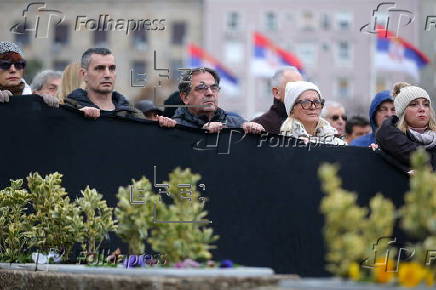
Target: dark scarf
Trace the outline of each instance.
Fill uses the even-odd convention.
[[[22,95],[23,91],[25,87],[25,83],[22,81],[17,86],[9,87],[5,87],[0,85],[0,90],[9,90],[12,94],[13,95]]]

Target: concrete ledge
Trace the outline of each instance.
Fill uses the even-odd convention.
[[[175,276],[184,277],[215,276],[238,277],[271,276],[275,274],[271,268],[254,267],[221,268],[165,268],[157,266],[151,267],[136,267],[127,269],[121,265],[117,267],[97,267],[75,264],[38,264],[37,269],[35,264],[16,264],[0,263],[0,269],[11,270],[15,270],[44,271],[59,272],[79,274],[91,274],[116,275],[139,276]]]
[[[282,280],[297,279],[297,277],[289,275],[249,276],[205,276],[197,277],[193,276],[187,277],[163,276],[114,275],[71,273],[52,271],[42,271],[14,270],[0,269],[0,289],[24,289],[28,290],[65,289],[94,289],[98,290],[121,289],[150,289],[157,290],[161,289],[200,290],[230,289],[234,290],[239,289],[254,289],[260,287],[274,287],[279,285]]]

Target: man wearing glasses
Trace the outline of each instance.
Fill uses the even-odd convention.
[[[206,68],[197,68],[187,71],[182,77],[179,87],[180,96],[183,102],[186,106],[177,109],[173,117],[177,124],[193,128],[201,128],[206,129],[211,133],[218,133],[223,127],[232,128],[243,128],[246,133],[258,134],[265,130],[260,124],[252,122],[247,122],[241,117],[233,114],[229,114],[225,111],[218,107],[218,100],[220,88],[219,85],[220,79],[216,71]]]
[[[26,62],[23,58],[23,53],[21,49],[15,43],[9,42],[0,42],[0,103],[9,102],[9,97],[14,95],[18,95],[33,94],[30,88],[23,79],[23,75]]]
[[[332,127],[336,129],[338,133],[337,136],[342,138],[345,134],[345,128],[347,120],[347,117],[345,113],[345,108],[340,104],[336,102],[332,101],[328,101],[327,103],[326,101],[325,107],[322,113],[322,117],[326,119],[330,123]]]

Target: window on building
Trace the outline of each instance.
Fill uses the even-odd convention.
[[[183,45],[185,42],[186,35],[187,31],[186,22],[182,21],[180,21],[172,23],[172,28],[171,43],[175,45]]]
[[[338,78],[337,83],[337,91],[338,97],[342,98],[346,98],[350,96],[351,92],[350,87],[350,83],[348,79],[346,78]]]
[[[329,15],[327,14],[323,14],[321,17],[321,27],[325,30],[330,30],[331,26],[331,20]]]
[[[337,62],[340,64],[350,64],[351,60],[351,50],[350,43],[346,41],[339,41],[337,44]]]
[[[350,30],[352,25],[352,14],[348,12],[341,12],[336,14],[336,19],[338,30],[345,31]]]
[[[54,60],[53,63],[53,70],[58,71],[65,71],[63,70],[67,67],[66,66],[70,64],[70,61],[64,60]]]
[[[69,43],[70,39],[70,25],[68,24],[62,23],[54,26],[54,42],[55,44],[66,45]]]
[[[296,53],[299,59],[301,59],[304,65],[313,65],[316,63],[317,53],[317,47],[316,43],[301,43],[296,45]]]
[[[277,31],[278,29],[278,22],[276,13],[275,13],[271,11],[265,13],[265,26],[268,31]]]
[[[99,30],[97,28],[97,30],[93,32],[93,42],[95,46],[100,47],[104,47],[108,45],[108,35],[107,31]]]
[[[241,42],[233,41],[228,41],[225,46],[225,56],[226,62],[233,64],[239,64],[243,60],[244,54],[244,48],[242,43]]]
[[[185,68],[183,60],[179,59],[174,59],[170,60],[170,78],[178,82],[180,80],[181,76],[184,72],[183,70],[179,70],[179,69],[183,69]]]
[[[238,12],[234,11],[227,13],[227,20],[226,25],[228,30],[232,31],[236,31],[239,30],[240,24],[240,15]]]
[[[302,21],[301,26],[302,30],[307,31],[311,31],[315,30],[315,17],[312,11],[308,10],[304,11],[303,12],[302,17]]]
[[[133,47],[140,50],[144,50],[146,49],[147,41],[147,34],[145,30],[141,29],[140,29],[132,32],[132,43]]]
[[[134,75],[142,74],[146,73],[146,62],[143,60],[136,60],[131,63],[131,68],[133,71]]]
[[[17,23],[16,29],[16,33],[14,33],[14,42],[18,44],[18,45],[22,47],[29,46],[31,42],[31,32],[33,31],[28,30],[28,29],[31,24],[27,23],[27,25],[24,25],[24,23]]]

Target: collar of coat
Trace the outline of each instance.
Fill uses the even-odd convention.
[[[113,90],[112,95],[112,101],[115,107],[115,111],[124,111],[135,112],[135,110],[129,103],[125,97],[119,93]],[[92,102],[89,98],[86,90],[79,88],[77,89],[76,89],[69,95],[67,97],[76,101],[81,105],[84,106],[89,106],[94,107],[99,109],[99,107]]]
[[[173,118],[179,118],[189,122],[198,124],[201,126],[209,122],[220,122],[225,123],[227,119],[227,113],[223,110],[221,108],[217,108],[215,112],[214,111],[214,116],[209,120],[208,116],[204,115],[198,115],[200,116],[195,115],[189,111],[187,107],[181,107],[176,110],[175,116],[174,114]]]

